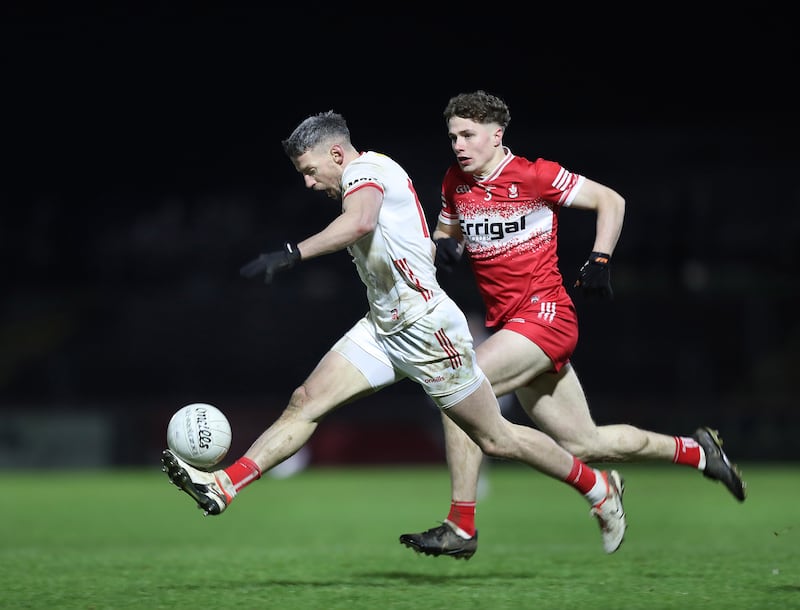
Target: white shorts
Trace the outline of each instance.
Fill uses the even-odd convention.
[[[421,385],[437,406],[445,409],[459,402],[478,389],[485,377],[476,360],[472,339],[466,318],[463,313],[451,299],[445,299],[430,312],[399,332],[389,335],[378,335],[368,313],[359,321],[331,348],[348,360],[366,377],[372,388],[377,390],[407,378]]]

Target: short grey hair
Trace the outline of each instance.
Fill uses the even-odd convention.
[[[333,140],[350,143],[350,133],[344,117],[330,109],[329,111],[313,115],[306,118],[297,126],[289,137],[282,141],[282,145],[289,158],[296,159],[309,150],[322,143]]]

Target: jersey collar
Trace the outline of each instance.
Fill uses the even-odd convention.
[[[472,175],[476,182],[485,182],[495,180],[502,172],[502,171],[514,157],[514,156],[507,146],[503,146],[504,156],[494,168],[485,175]]]

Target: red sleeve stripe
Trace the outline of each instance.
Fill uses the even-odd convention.
[[[367,182],[354,187],[346,192],[346,195],[349,195],[358,191],[366,187],[370,187],[374,188],[378,190],[383,194],[384,190],[382,186],[375,182]]]

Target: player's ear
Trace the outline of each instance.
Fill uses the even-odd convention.
[[[493,134],[493,142],[495,147],[502,146],[502,139],[504,131],[503,127],[498,127]]]
[[[329,150],[329,154],[336,164],[341,165],[344,159],[344,150],[340,144],[333,144]]]

